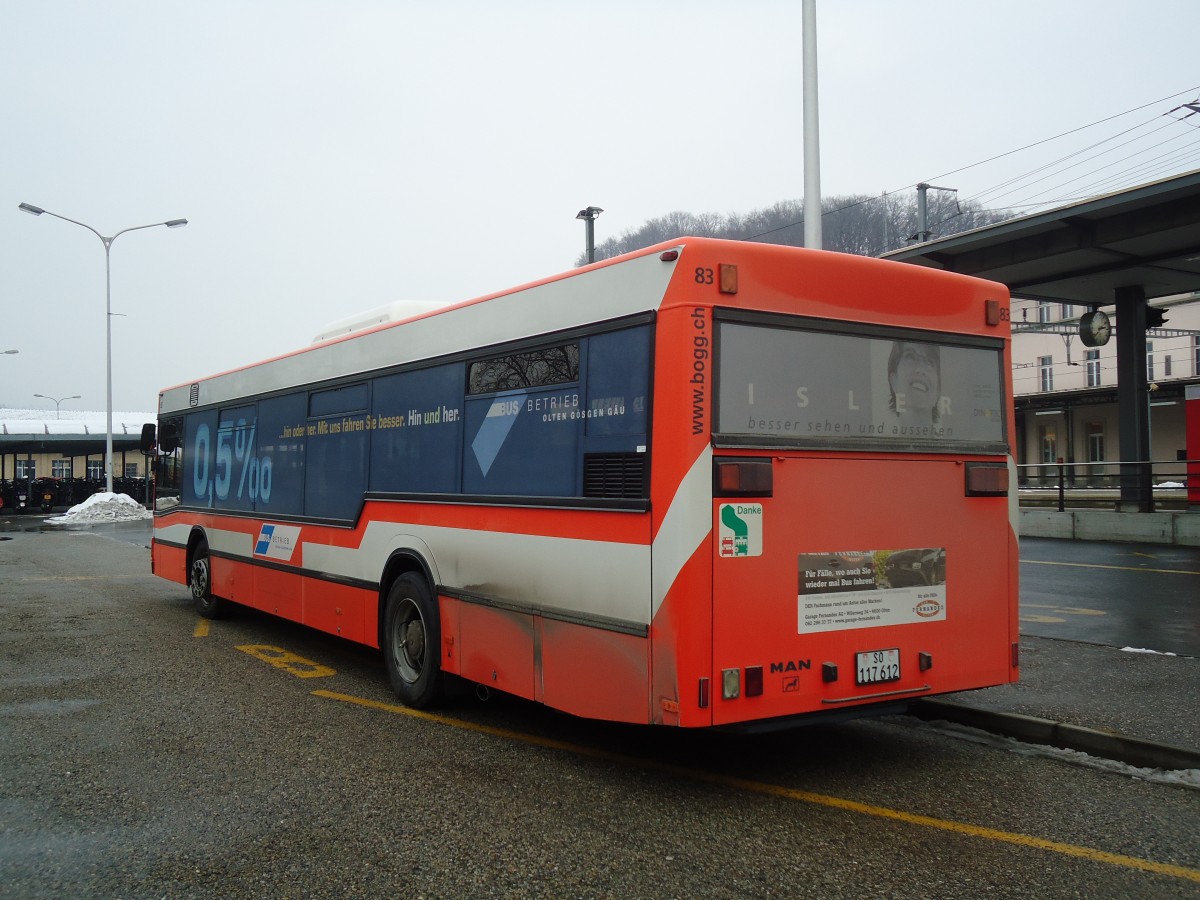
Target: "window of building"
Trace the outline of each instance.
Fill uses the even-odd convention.
[[[1037,321],[1040,323],[1047,323],[1051,321],[1051,303],[1047,301],[1039,301],[1037,311]]]
[[[87,460],[87,478],[90,480],[102,480],[105,478],[104,465],[102,460]]]
[[[1073,314],[1073,305],[1068,303],[1061,304],[1060,319],[1065,320],[1071,318]]]
[[[1085,423],[1085,438],[1087,459],[1089,463],[1098,464],[1106,461],[1106,449],[1104,423],[1098,420],[1093,420]],[[1106,477],[1104,467],[1100,465],[1092,465],[1087,468],[1086,474],[1089,484],[1093,486],[1104,486]]]
[[[1200,336],[1193,336],[1193,374],[1200,376]]]
[[[1057,459],[1056,428],[1055,424],[1039,425],[1039,433],[1040,455],[1042,463],[1055,463]]]
[[[1043,356],[1038,358],[1039,380],[1040,390],[1044,392],[1048,392],[1053,390],[1053,361],[1052,356]]]
[[[1163,377],[1168,378],[1172,377],[1172,357],[1169,355],[1165,355],[1163,361]]]
[[[72,477],[71,463],[71,459],[57,459],[52,461],[52,477],[59,479],[68,479]]]
[[[124,467],[124,477],[126,478],[135,479],[140,477],[138,469],[139,468],[137,463],[126,463]]]
[[[1100,421],[1091,421],[1086,424],[1087,458],[1089,462],[1105,462],[1105,441],[1104,424]]]
[[[1100,362],[1100,351],[1097,349],[1090,349],[1085,352],[1085,363],[1086,387],[1096,387],[1101,385]]]
[[[36,465],[34,461],[30,459],[17,459],[15,470],[17,479],[28,479],[36,477]]]
[[[1154,371],[1153,350],[1153,342],[1147,340],[1146,345],[1146,357],[1147,379],[1149,381],[1153,381],[1155,377]]]

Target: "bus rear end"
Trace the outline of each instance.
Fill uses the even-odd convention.
[[[1011,682],[1017,679],[1017,545],[1013,521],[1015,477],[1008,450],[1011,417],[1006,290],[998,285],[880,261],[792,250],[752,253],[737,262],[736,294],[717,298],[707,313],[713,337],[711,563],[711,665],[696,687],[696,722],[717,725],[786,722],[795,717],[840,718],[902,710],[915,699]]]

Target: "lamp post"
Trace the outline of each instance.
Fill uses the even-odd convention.
[[[51,401],[56,403],[56,419],[60,418],[60,404],[66,400],[73,399],[80,399],[82,395],[73,395],[61,398],[55,398],[47,395],[33,394],[34,397],[51,400]]]
[[[110,236],[101,235],[95,228],[86,224],[23,202],[17,208],[38,217],[44,213],[85,228],[93,233],[102,241],[105,251],[106,273],[106,442],[105,470],[106,474],[106,491],[112,493],[113,487],[112,443],[113,439],[112,418],[113,407],[112,400],[112,375],[111,306],[110,248],[115,239],[126,232],[161,226],[172,228],[182,227],[188,224],[187,219],[181,218],[126,228]]]
[[[589,264],[594,263],[595,259],[594,226],[595,220],[604,210],[598,207],[593,206],[589,206],[584,209],[579,211],[576,217],[578,219],[584,220],[586,225],[586,242],[587,260]]]

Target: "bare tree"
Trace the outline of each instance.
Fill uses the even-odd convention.
[[[788,200],[744,214],[690,213],[676,210],[596,246],[596,259],[605,259],[683,236],[717,237],[803,246],[803,200]],[[825,198],[823,202],[823,241],[825,249],[867,256],[878,256],[913,242],[918,231],[916,194],[885,194],[881,196],[849,195]],[[1010,210],[986,210],[977,203],[960,204],[953,194],[939,192],[929,195],[928,228],[935,237],[958,233],[991,224],[1012,217]],[[585,264],[586,258],[580,255],[576,265]]]

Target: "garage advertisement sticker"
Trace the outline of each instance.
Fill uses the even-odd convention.
[[[901,550],[850,551],[799,554],[798,633],[805,634],[946,620],[946,552],[944,548],[921,548]]]

